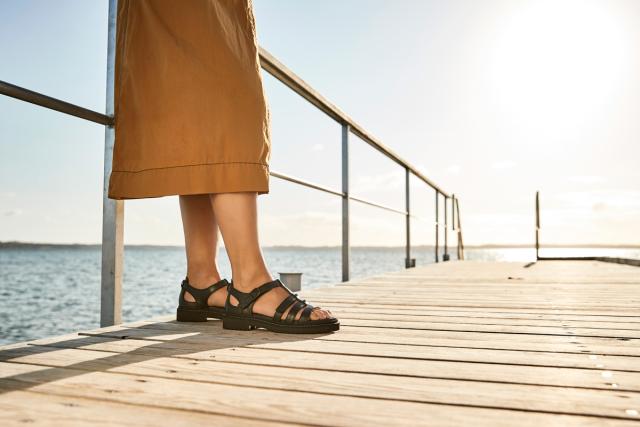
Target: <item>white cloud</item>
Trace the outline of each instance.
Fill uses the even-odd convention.
[[[592,184],[601,183],[605,181],[604,177],[595,175],[576,175],[574,176],[570,176],[569,179],[570,182],[578,183],[583,184]]]
[[[322,151],[323,151],[325,147],[324,145],[320,143],[317,143],[311,146],[311,151],[317,152]]]
[[[557,194],[554,198],[556,203],[565,208],[583,210],[590,209],[600,211],[612,208],[617,210],[619,214],[640,212],[640,191],[628,190],[620,190],[610,189],[608,190],[580,191],[566,192]]]
[[[22,214],[23,212],[23,210],[18,208],[14,209],[10,209],[3,212],[3,216],[18,216]]]
[[[451,165],[445,170],[450,174],[458,175],[461,171],[461,166],[456,164],[452,165]]]
[[[396,190],[404,187],[405,179],[405,171],[400,169],[390,172],[377,175],[360,175],[356,177],[356,181],[352,186],[351,191],[355,193],[360,192],[387,190]]]
[[[502,161],[497,161],[492,163],[491,167],[494,169],[501,170],[514,168],[517,165],[515,161],[509,160],[500,160]]]

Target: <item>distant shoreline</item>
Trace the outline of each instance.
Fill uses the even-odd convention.
[[[49,243],[33,242],[11,241],[0,241],[0,248],[100,248],[102,244],[62,243]],[[596,248],[619,249],[640,249],[640,245],[610,244],[545,244],[540,248]],[[263,246],[266,249],[294,250],[340,249],[340,245],[328,246],[279,245]],[[465,249],[488,249],[518,248],[529,249],[535,247],[531,244],[485,244],[481,245],[465,245]],[[138,244],[128,244],[124,247],[151,248],[183,248],[183,245],[160,245]],[[404,246],[352,246],[352,248],[363,249],[393,249],[404,248]],[[411,247],[415,249],[426,248],[433,248],[433,245],[417,245]]]

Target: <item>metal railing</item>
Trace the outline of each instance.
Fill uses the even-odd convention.
[[[415,259],[411,257],[411,218],[419,218],[411,213],[410,194],[410,177],[414,176],[435,191],[435,261],[440,262],[439,236],[440,228],[444,229],[444,246],[443,261],[449,260],[448,232],[450,227],[457,235],[457,259],[465,259],[458,198],[444,191],[409,163],[373,136],[337,107],[326,99],[264,49],[259,47],[260,64],[263,69],[337,122],[342,126],[341,143],[342,184],[340,190],[331,188],[282,173],[270,171],[271,176],[340,197],[342,202],[342,281],[348,281],[350,277],[350,202],[353,201],[382,209],[405,216],[405,267],[415,267]],[[109,0],[106,94],[106,110],[104,114],[1,81],[0,94],[4,95],[106,126],[105,128],[103,195],[102,248],[101,293],[101,327],[121,323],[121,291],[123,267],[124,201],[107,198],[115,137],[114,120],[114,79],[117,0]],[[403,168],[405,172],[405,210],[401,210],[350,194],[350,134],[355,135]],[[439,202],[444,198],[444,219],[440,219]],[[452,218],[449,223],[449,211]]]
[[[554,257],[545,257],[539,255],[540,247],[540,233],[541,229],[540,212],[540,192],[537,190],[535,197],[535,244],[536,262],[539,261],[597,261],[621,264],[640,267],[640,259],[635,259],[615,257],[597,256],[576,256]]]

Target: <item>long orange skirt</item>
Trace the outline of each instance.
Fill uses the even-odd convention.
[[[254,191],[260,194],[269,193],[270,126],[269,110],[261,78],[252,0],[119,0],[117,15],[115,74],[115,141],[112,172],[109,181],[108,197],[115,199],[151,198],[170,195]]]

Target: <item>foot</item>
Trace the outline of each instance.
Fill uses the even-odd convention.
[[[200,289],[204,289],[220,281],[221,280],[220,276],[216,274],[216,275],[201,277],[194,275],[188,277],[189,284],[195,288]],[[224,307],[227,296],[227,290],[225,286],[224,288],[219,289],[210,295],[207,303],[209,306],[220,307],[220,308]],[[191,294],[187,291],[185,291],[184,300],[188,302],[195,302],[195,300]]]
[[[256,301],[253,307],[253,312],[267,316],[273,317],[277,308],[289,294],[286,290],[281,287],[277,287],[260,296]],[[233,280],[233,287],[239,291],[247,293],[263,284],[275,280],[270,276],[266,276],[250,282],[251,283],[237,281]],[[309,317],[312,320],[329,319],[334,318],[330,310],[323,309],[315,306]],[[285,319],[293,305],[287,308],[280,319]],[[237,299],[231,295],[230,299],[231,305],[238,305]],[[295,318],[297,321],[301,317],[303,310],[299,310]],[[225,289],[225,298],[227,293]]]

